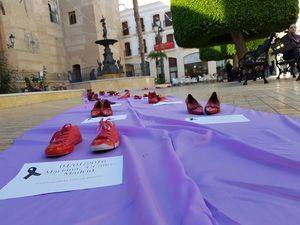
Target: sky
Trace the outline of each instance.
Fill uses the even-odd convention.
[[[170,0],[138,0],[139,5],[143,5],[158,1],[160,1],[167,4],[170,4]],[[127,8],[132,8],[132,0],[119,0],[119,2],[122,8],[125,6]]]

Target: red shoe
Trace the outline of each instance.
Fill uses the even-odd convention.
[[[187,108],[187,112],[188,110],[189,114],[199,115],[203,115],[204,114],[203,109],[203,108],[194,97],[190,94],[189,94],[186,99],[185,101]]]
[[[70,124],[65,124],[60,131],[55,132],[50,141],[45,151],[46,156],[49,157],[54,157],[66,155],[71,153],[74,149],[75,145],[76,145],[82,142],[82,138],[81,133],[78,127]]]
[[[99,95],[101,96],[105,95],[105,91],[99,91]]]
[[[87,97],[89,101],[95,101],[93,100],[94,92],[93,93],[91,89],[88,89],[87,92]]]
[[[148,94],[146,93],[142,96],[146,98],[147,96],[148,98]]]
[[[116,92],[112,95],[116,96],[120,96],[119,92]]]
[[[105,151],[114,149],[118,147],[120,142],[119,139],[119,134],[116,127],[114,123],[110,121],[106,121],[102,120],[101,122],[100,120],[100,132],[96,138],[95,138],[91,144],[91,150],[95,152],[98,151]]]
[[[106,100],[101,101],[102,105],[101,106],[101,110],[100,112],[101,116],[105,117],[113,115],[113,112],[111,106],[110,101]]]
[[[148,103],[151,104],[155,104],[159,102],[159,98],[155,91],[153,92],[149,92],[148,95]]]
[[[220,102],[219,100],[216,92],[213,92],[207,103],[205,107],[205,110],[206,114],[210,115],[215,114],[220,112]]]
[[[136,95],[135,94],[134,99],[139,100],[137,99],[142,99],[142,96]]]
[[[168,100],[167,99],[166,97],[159,95],[157,95],[159,102],[164,101]]]
[[[101,116],[101,114],[102,102],[98,100],[95,104],[92,110],[91,111],[91,116],[92,118]]]
[[[126,91],[124,95],[121,96],[117,99],[123,99],[130,98],[130,92],[128,91]]]
[[[113,91],[108,91],[107,93],[111,96],[112,96],[117,92]]]
[[[98,94],[94,94],[93,97],[93,101],[99,101],[99,99]]]

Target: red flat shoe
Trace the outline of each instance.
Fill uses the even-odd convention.
[[[148,103],[151,104],[155,104],[159,102],[159,100],[158,96],[155,91],[153,92],[149,92],[148,95]]]
[[[91,111],[91,116],[92,118],[101,116],[102,102],[98,100],[95,104],[92,110]]]
[[[137,99],[142,99],[142,96],[136,95],[135,94],[134,99],[139,100]]]
[[[78,127],[70,124],[65,124],[59,131],[55,132],[50,141],[45,151],[46,156],[49,157],[56,157],[66,155],[71,153],[74,149],[75,145],[76,145],[82,142],[82,138],[81,133]]]
[[[102,103],[100,113],[101,116],[105,117],[113,115],[113,113],[110,102],[108,100],[104,100],[100,103]]]
[[[90,147],[92,151],[96,152],[99,151],[103,151],[112,150],[118,147],[120,142],[119,138],[119,134],[117,129],[114,123],[110,121],[102,121],[104,120],[100,121],[100,132],[96,138],[92,142]]]
[[[203,108],[197,100],[190,94],[189,94],[186,99],[185,101],[188,113],[190,114],[197,115],[202,115],[204,114],[203,109]]]
[[[108,91],[107,93],[111,96],[112,96],[117,92],[113,91]]]
[[[219,100],[216,92],[213,92],[207,103],[205,107],[205,110],[206,114],[210,115],[215,114],[220,112],[220,102]]]
[[[130,98],[130,92],[128,91],[126,91],[124,95],[121,96],[117,99],[123,99]]]

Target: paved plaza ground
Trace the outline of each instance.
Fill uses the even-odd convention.
[[[300,117],[300,83],[290,79],[284,80],[271,80],[269,84],[265,85],[262,81],[250,82],[248,86],[243,86],[239,83],[224,83],[202,84],[197,84],[163,89],[159,89],[157,92],[164,95],[173,95],[184,99],[189,92],[199,99],[207,100],[211,93],[216,90],[219,95],[222,103],[232,104],[241,107],[251,108],[255,110],[275,113],[280,114],[286,114],[295,117]],[[28,129],[72,107],[81,103],[82,99],[68,99],[70,100],[65,100],[50,102],[20,107],[0,110],[0,151],[3,150],[13,143],[13,140],[19,136]]]

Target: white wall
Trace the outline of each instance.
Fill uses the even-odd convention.
[[[148,5],[140,6],[140,17],[144,18],[145,31],[143,36],[146,41],[147,49],[148,53],[154,50],[155,38],[155,34],[152,29],[153,15],[158,14],[160,15],[160,19],[163,25],[165,12],[170,11],[170,6],[161,2],[156,2]],[[123,37],[122,43],[130,42],[131,48],[132,56],[125,58],[126,63],[130,64],[131,63],[135,64],[140,63],[138,48],[138,39],[136,33],[136,26],[132,9],[126,9],[128,10],[120,11],[121,22],[127,21],[129,26],[129,35]],[[184,62],[183,58],[188,55],[194,53],[199,53],[199,49],[187,49],[179,48],[175,42],[175,49],[164,50],[168,57],[172,57],[177,58],[178,73],[178,77],[184,77]],[[173,27],[165,27],[163,26],[164,32],[162,33],[163,37],[163,42],[166,42],[166,35],[174,33]],[[165,76],[168,82],[169,80],[169,65],[168,60],[164,60]],[[150,66],[151,76],[157,76],[155,62],[150,62]],[[209,73],[215,73],[217,68],[213,68],[216,63],[209,63]]]

